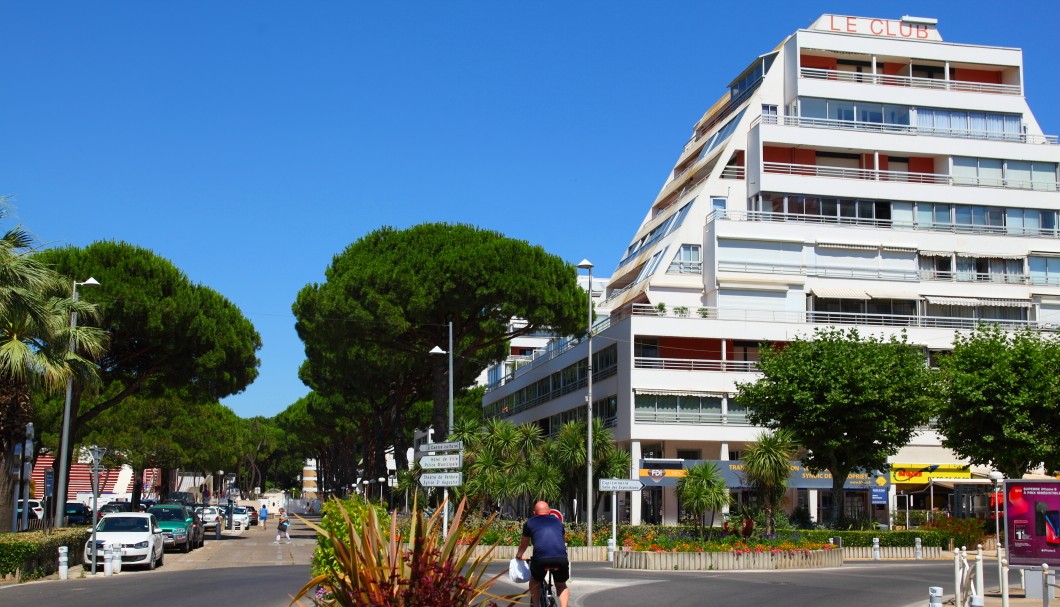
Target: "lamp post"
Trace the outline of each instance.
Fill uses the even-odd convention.
[[[369,491],[371,480],[362,480],[363,488],[363,498],[365,503],[367,503],[367,498]]]
[[[448,354],[448,404],[447,437],[452,434],[454,421],[453,402],[454,379],[453,378],[453,324],[451,320],[448,324],[448,351],[443,351],[436,345],[429,353],[433,355]],[[448,537],[448,522],[449,518],[448,489],[444,490],[443,536]]]
[[[1002,579],[1003,575],[1001,547],[1000,524],[999,512],[1000,508],[999,505],[1002,497],[999,493],[999,485],[1005,476],[1000,471],[994,470],[988,474],[989,479],[993,482],[994,489],[995,539],[996,555],[999,579],[999,588],[1004,589],[1005,587]]]
[[[98,545],[96,539],[96,533],[99,521],[95,520],[97,515],[98,506],[97,505],[98,487],[99,465],[102,458],[106,453],[107,449],[99,447],[92,447],[90,450],[93,466],[92,488],[93,492],[92,501],[93,520],[92,539],[92,565],[91,570],[93,575],[95,575],[97,566],[98,554]]]
[[[593,413],[592,390],[593,376],[592,353],[592,273],[593,265],[588,259],[583,259],[576,267],[588,270],[588,284],[587,293],[588,308],[587,341],[588,350],[587,357],[587,394],[586,398],[587,410],[587,486],[586,505],[585,509],[587,526],[587,546],[592,547],[593,487]]]
[[[382,477],[381,477],[377,479],[377,480],[379,484],[380,492],[380,501],[382,504],[383,500],[383,491],[384,483],[386,482],[386,478]]]
[[[65,523],[65,507],[66,503],[71,441],[70,432],[73,389],[73,376],[71,375],[67,380],[61,435],[60,450],[60,464],[55,503],[55,527],[63,527]],[[83,282],[73,281],[72,286],[72,302],[79,301],[77,286],[99,286],[101,283],[90,277]],[[77,313],[76,308],[71,311],[70,327],[71,333],[68,349],[72,354],[75,347],[74,334],[77,324]]]

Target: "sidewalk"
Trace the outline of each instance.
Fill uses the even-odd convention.
[[[290,519],[289,533],[292,543],[274,544],[276,537],[275,519],[270,516],[267,530],[258,525],[243,530],[224,530],[220,541],[213,539],[213,534],[208,534],[204,547],[187,554],[167,552],[164,570],[183,570],[209,568],[291,565],[309,565],[316,545],[316,533],[293,515]],[[301,516],[315,523],[320,523],[320,514]]]

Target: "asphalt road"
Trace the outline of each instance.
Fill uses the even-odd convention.
[[[309,562],[315,542],[314,532],[295,519],[291,528],[292,544],[274,544],[274,530],[226,531],[221,540],[208,540],[205,547],[186,554],[167,552],[164,566],[156,571],[127,571],[111,577],[82,575],[80,568],[72,569],[68,581],[53,579],[0,587],[0,606],[67,607],[117,607],[212,605],[228,607],[284,607],[309,578]],[[709,606],[714,607],[782,604],[786,607],[921,607],[926,604],[929,586],[942,586],[946,595],[952,595],[953,569],[950,561],[886,561],[878,562],[849,562],[841,568],[793,571],[691,572],[614,570],[604,563],[575,563],[572,568],[570,607]],[[510,583],[505,574],[495,587],[497,595],[522,594],[526,587]],[[988,586],[996,586],[996,569],[985,567]],[[491,564],[489,573],[507,572],[507,562]]]

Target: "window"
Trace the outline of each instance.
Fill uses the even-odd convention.
[[[712,209],[715,211],[720,211],[724,212],[726,208],[727,204],[727,198],[717,197],[712,197],[711,200]]]
[[[702,272],[701,253],[701,246],[697,244],[683,244],[675,256],[668,269],[668,273],[687,273],[698,274]]]
[[[1021,117],[1017,114],[1009,114],[974,112],[958,110],[926,108],[916,108],[918,132],[946,136],[976,138],[981,139],[1000,139],[1018,141],[1023,139]]]
[[[694,460],[702,460],[701,450],[695,449],[678,449],[676,452],[677,459]]]
[[[961,157],[953,157],[951,175],[954,184],[993,187],[1003,187],[1017,189],[1031,189],[1051,191],[1057,190],[1056,163]]]
[[[1036,285],[1045,285],[1060,286],[1060,257],[1030,256],[1028,260],[1030,273],[1030,283]]]
[[[637,277],[634,281],[634,284],[643,281],[652,275],[657,269],[662,259],[666,252],[666,248],[663,249],[655,254],[645,263]]]
[[[743,341],[734,341],[733,345],[732,360],[741,361],[757,362],[760,360],[759,345],[757,342]]]
[[[917,203],[917,223],[922,227],[929,227],[937,225],[944,225],[948,226],[952,224],[950,213],[951,205],[940,203]]]
[[[654,337],[639,337],[634,339],[634,356],[636,357],[657,358],[659,355],[658,338]]]
[[[696,199],[692,199],[675,213],[654,228],[637,241],[631,244],[627,250],[626,255],[620,262],[620,267],[629,261],[647,247],[670,233],[674,230],[680,227]]]
[[[859,101],[848,101],[828,99],[804,98],[799,101],[800,117],[806,119],[812,126],[814,120],[827,120],[832,122],[821,126],[848,128],[860,128],[856,125],[864,125],[871,130],[904,130],[910,123],[910,107]],[[835,122],[849,123],[836,125]],[[890,129],[885,126],[892,126],[897,128]]]
[[[763,104],[762,107],[762,122],[768,124],[776,124],[778,116],[778,106]]]
[[[728,140],[735,130],[744,114],[745,110],[741,110],[736,116],[716,132],[704,146],[697,159],[697,162],[707,157],[710,153]]]
[[[950,280],[953,278],[952,269],[952,256],[940,254],[922,253],[919,255],[919,271],[921,280]]]

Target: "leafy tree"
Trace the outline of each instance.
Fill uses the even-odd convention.
[[[708,510],[712,512],[710,527],[713,527],[713,521],[715,513],[729,504],[730,496],[724,480],[718,467],[712,462],[704,462],[687,468],[685,476],[678,479],[676,490],[677,495],[684,507],[696,517],[699,537],[702,538],[703,517]]]
[[[83,248],[67,247],[43,251],[33,256],[40,263],[49,265],[62,275],[82,279],[91,275],[101,283],[101,287],[84,291],[83,298],[96,303],[101,312],[100,326],[110,337],[109,349],[99,359],[101,387],[98,393],[84,393],[84,383],[75,382],[72,405],[71,435],[74,442],[84,426],[109,409],[134,395],[146,398],[161,397],[176,389],[191,401],[208,402],[239,392],[256,378],[258,361],[255,355],[262,343],[253,326],[232,303],[212,289],[192,282],[170,262],[145,249],[121,242],[98,242]]]
[[[812,339],[798,338],[780,347],[766,345],[761,349],[760,380],[738,385],[738,399],[748,405],[750,422],[773,429],[788,429],[796,441],[810,450],[803,459],[809,469],[816,472],[827,470],[832,474],[833,523],[837,524],[842,517],[843,487],[851,471],[884,470],[888,458],[909,442],[917,427],[926,423],[931,413],[935,381],[922,353],[901,338],[862,337],[855,328],[845,331],[833,328],[816,330]]]
[[[938,414],[937,427],[944,436],[943,445],[976,465],[993,466],[1010,478],[1020,478],[1030,469],[1044,463],[1048,470],[1060,469],[1060,446],[1056,439],[1060,431],[1060,342],[1054,334],[1048,336],[1029,330],[1006,332],[993,325],[984,325],[968,335],[956,334],[952,353],[939,359],[944,395]]]
[[[84,321],[92,321],[96,315],[96,307],[84,301],[75,302],[68,297],[70,285],[32,254],[34,241],[20,226],[6,231],[0,238],[0,495],[12,496],[15,479],[7,473],[15,445],[25,440],[25,426],[35,415],[31,397],[34,390],[52,394],[60,392],[69,378],[77,376],[91,382],[97,374],[91,359],[99,355],[106,342],[106,336],[96,328],[83,324],[71,330],[70,316],[75,310]],[[10,520],[12,502],[7,499],[0,499],[0,520]],[[0,208],[0,219],[6,215]]]
[[[747,479],[762,498],[765,512],[766,533],[776,533],[776,513],[781,507],[791,469],[791,460],[794,456],[798,446],[788,429],[778,429],[771,432],[761,432],[755,442],[746,447],[743,455],[744,473]]]
[[[447,436],[448,357],[427,354],[435,346],[448,349],[448,325],[453,327],[453,384],[456,390],[471,384],[486,366],[506,356],[509,340],[544,329],[572,335],[584,322],[584,295],[576,283],[576,268],[538,247],[472,226],[432,223],[401,230],[385,227],[364,236],[335,258],[326,272],[326,283],[305,286],[294,305],[298,332],[306,346],[307,360],[299,373],[305,383],[323,394],[361,395],[372,404],[386,438],[405,434],[405,414],[411,403],[429,395],[433,397],[432,423],[439,437]],[[512,324],[513,318],[523,319],[526,323]]]

